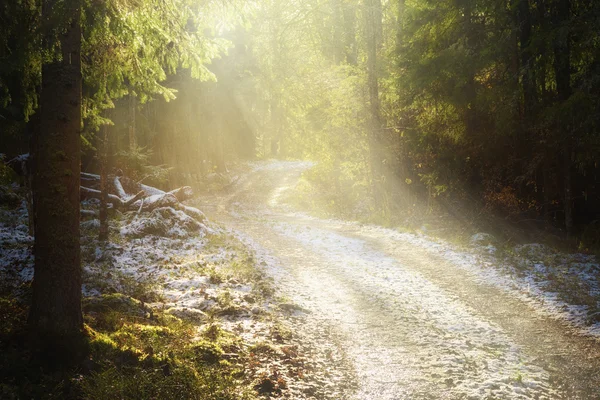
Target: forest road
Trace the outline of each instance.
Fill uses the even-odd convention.
[[[535,312],[530,306],[491,284],[482,283],[465,270],[412,244],[401,241],[390,230],[341,221],[314,218],[294,211],[281,202],[282,194],[296,183],[308,163],[275,161],[258,164],[225,193],[215,197],[202,199],[202,206],[209,216],[224,223],[254,245],[259,255],[268,260],[267,271],[272,275],[281,294],[302,308],[294,314],[300,316],[302,332],[314,332],[314,341],[328,342],[347,359],[356,381],[355,388],[327,398],[390,400],[395,399],[600,399],[600,345],[597,339],[578,335],[563,323]],[[324,335],[323,326],[331,335]]]

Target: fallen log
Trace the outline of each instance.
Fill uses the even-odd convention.
[[[182,203],[179,203],[177,208],[182,211],[189,216],[200,222],[205,222],[206,218],[206,216],[199,209],[181,204]]]
[[[88,218],[98,218],[99,216],[99,212],[94,210],[82,209],[81,208],[80,213],[81,219]]]
[[[82,186],[80,186],[80,196],[81,200],[96,199],[101,200],[101,192],[102,191]],[[124,202],[122,199],[115,195],[108,193],[108,202],[112,203],[115,207],[119,208],[123,208]]]
[[[113,180],[113,184],[118,196],[122,199],[125,199],[129,197],[120,181],[119,176],[115,176]]]
[[[87,173],[85,172],[81,172],[80,174],[80,178],[83,180],[99,181],[100,179],[100,175],[96,174]]]
[[[113,204],[114,207],[120,209],[126,209],[137,201],[144,197],[144,193],[145,192],[141,191],[126,201],[117,196],[113,194],[108,193],[108,202]],[[84,200],[92,198],[96,199],[101,200],[101,192],[102,191],[82,186],[80,186],[80,199]]]
[[[178,199],[172,194],[168,193],[158,194],[150,196],[144,197],[144,201],[143,210],[146,211],[151,211],[157,208],[165,207],[169,207],[176,208],[179,203],[180,203]]]
[[[124,176],[116,176],[109,177],[109,182],[112,184],[108,195],[108,203],[111,203],[115,209],[124,210],[137,210],[137,214],[143,212],[151,212],[156,209],[167,207],[182,211],[190,217],[200,222],[205,222],[206,218],[204,214],[196,208],[184,205],[182,202],[193,197],[193,191],[191,187],[187,186],[181,187],[167,192],[147,185],[142,184]],[[95,199],[101,200],[101,191],[95,188],[99,186],[100,176],[95,174],[81,173],[81,180],[80,195],[82,200],[94,198]]]
[[[157,208],[166,207],[171,207],[182,211],[191,217],[201,222],[205,220],[204,214],[196,208],[183,205],[172,192],[149,196],[145,196],[145,191],[141,191],[126,201],[113,194],[108,194],[108,202],[118,209],[128,209],[132,207],[137,207],[139,211],[151,211]],[[83,200],[92,198],[100,200],[101,196],[101,191],[81,186],[80,188],[81,198]]]
[[[139,200],[144,198],[145,193],[142,190],[135,195],[126,201],[124,203],[124,207],[129,207],[129,206],[134,204],[135,203]]]
[[[140,191],[144,191],[147,196],[162,194],[167,193],[160,189],[143,184],[140,183],[132,179],[125,176],[120,176],[119,180],[123,187],[126,192],[132,193]]]
[[[180,202],[182,202],[189,199],[193,197],[193,192],[192,188],[188,186],[185,186],[168,192],[169,194],[173,194]]]
[[[152,187],[144,184],[139,184],[139,185],[141,189],[142,190],[147,193],[148,196],[164,194],[167,193],[157,188]]]
[[[128,177],[111,175],[108,180],[113,184],[110,192],[119,197],[124,201],[132,195],[141,191],[145,192],[145,197],[156,195],[173,194],[180,201],[184,201],[193,197],[193,189],[189,186],[185,186],[169,191],[164,191],[160,189],[140,183]],[[82,172],[80,176],[81,180],[81,187],[96,189],[100,182],[100,175]]]

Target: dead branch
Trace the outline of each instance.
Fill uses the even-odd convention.
[[[193,196],[193,192],[192,188],[188,186],[185,186],[168,192],[168,194],[172,194],[181,202],[182,202],[189,199]]]
[[[199,209],[181,204],[180,202],[176,208],[182,211],[189,216],[200,222],[204,222],[206,219],[205,215]]]
[[[98,218],[99,214],[99,212],[94,210],[93,210],[84,209],[80,210],[80,215],[82,219],[86,217],[94,218]]]
[[[137,213],[152,211],[157,208],[168,207],[183,211],[187,215],[200,222],[204,222],[206,218],[202,212],[195,208],[184,205],[182,202],[193,197],[193,191],[191,187],[187,186],[182,187],[166,192],[157,188],[142,184],[124,176],[112,176],[109,180],[112,184],[108,196],[108,202],[112,204],[114,208],[121,210],[137,209]],[[100,179],[99,175],[86,173],[82,173],[81,178],[80,195],[82,200],[94,198],[100,200],[101,196],[101,191],[97,189]]]
[[[94,198],[100,200],[101,198],[101,191],[96,189],[88,188],[80,185],[80,198],[83,200]],[[112,203],[115,208],[123,209],[126,203],[122,199],[115,195],[108,193],[108,202]]]
[[[131,206],[132,205],[139,200],[144,198],[145,194],[144,190],[137,193],[137,194],[126,201],[124,202],[124,206],[127,207]]]
[[[120,181],[119,176],[115,176],[113,180],[113,184],[118,196],[125,201],[128,197],[129,197]]]

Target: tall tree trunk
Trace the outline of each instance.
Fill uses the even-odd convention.
[[[42,66],[42,88],[40,100],[40,126],[34,147],[35,171],[33,186],[35,221],[35,264],[32,303],[28,322],[33,333],[50,338],[61,338],[77,336],[82,332],[83,324],[81,305],[80,224],[80,198],[79,194],[80,168],[81,94],[81,74],[80,51],[81,47],[80,4],[77,0],[67,2],[68,15],[53,16],[57,0],[45,0],[42,7],[43,20],[47,22],[67,19],[66,29],[56,32],[57,27],[51,27],[45,38],[51,38],[57,32],[61,42],[62,59]]]
[[[563,157],[564,189],[564,204],[565,224],[565,228],[567,233],[567,237],[571,237],[573,230],[573,209],[572,186],[572,170],[571,145],[570,143],[564,146],[562,157]]]
[[[28,232],[30,236],[35,237],[35,214],[33,202],[33,182],[35,171],[35,161],[33,156],[35,151],[35,143],[39,130],[39,120],[40,118],[39,113],[35,113],[30,119],[26,126],[27,133],[29,137],[29,146],[30,156],[28,162],[25,163],[24,179],[26,191],[26,204],[28,215]]]
[[[407,160],[407,149],[405,141],[401,135],[401,131],[397,130],[393,138],[394,158],[393,170],[398,178],[397,183],[397,194],[399,198],[401,206],[406,210],[413,204],[411,197],[411,189],[407,182],[408,175]],[[396,30],[395,57],[395,63],[397,71],[401,71],[403,66],[403,45],[405,41],[403,24],[405,9],[405,0],[397,0]],[[402,99],[403,95],[398,88],[398,99]],[[401,109],[402,105],[398,103],[398,108]]]
[[[281,111],[274,96],[272,94],[270,105],[270,122],[272,131],[270,143],[270,156],[275,158],[279,156],[279,150],[281,130]]]
[[[465,111],[465,123],[466,135],[471,140],[475,140],[475,137],[478,133],[477,102],[477,91],[475,79],[475,73],[476,63],[479,51],[477,44],[478,40],[476,26],[473,24],[474,4],[468,1],[464,3],[463,12],[466,40],[466,46],[472,58],[470,64],[469,69],[465,71],[466,83],[464,88],[464,92],[466,100]]]
[[[520,55],[521,65],[521,77],[524,97],[523,108],[523,114],[525,121],[530,121],[533,115],[537,98],[535,83],[534,70],[532,63],[532,52],[530,47],[532,28],[532,20],[528,0],[519,0],[517,12],[517,18],[519,30]]]
[[[109,236],[108,213],[108,201],[109,187],[108,183],[109,155],[109,141],[108,124],[105,124],[102,128],[102,139],[100,155],[100,188],[101,194],[99,216],[100,225],[99,234],[99,240],[103,242],[107,241]]]
[[[130,122],[128,134],[128,138],[129,150],[133,150],[137,147],[136,126],[136,105],[137,103],[135,95],[130,94],[129,99],[129,122]]]
[[[553,19],[555,34],[553,45],[554,51],[554,68],[556,79],[556,84],[558,97],[558,101],[563,104],[568,100],[571,95],[570,72],[570,41],[569,22],[571,9],[570,4],[570,0],[558,0],[553,11]],[[561,119],[558,123],[560,141],[562,156],[562,162],[563,176],[565,227],[568,236],[572,235],[573,227],[573,212],[572,181],[571,177],[572,171],[572,155],[573,139],[570,131],[569,122]]]
[[[346,63],[350,65],[357,65],[356,32],[356,11],[354,6],[347,1],[343,1],[342,7],[343,9],[344,33],[344,46]]]
[[[404,36],[403,23],[405,8],[405,0],[398,0],[397,3],[396,28],[396,39],[395,54],[397,67],[400,68],[401,66],[402,46],[404,42]]]
[[[224,144],[225,130],[225,117],[224,113],[218,113],[216,117],[216,121],[217,127],[216,147],[215,162],[216,172],[222,173],[227,172],[225,161],[225,148]],[[221,110],[225,110],[227,106],[223,94],[218,95],[219,101],[220,106],[221,104]]]
[[[383,185],[385,180],[384,164],[385,160],[384,152],[385,144],[383,139],[380,109],[379,88],[378,84],[377,55],[379,44],[378,35],[381,24],[382,13],[380,0],[364,0],[365,26],[367,61],[367,81],[369,96],[369,115],[368,126],[370,161],[372,188],[377,208],[384,207],[385,194]]]
[[[543,188],[543,196],[542,200],[543,202],[543,206],[542,211],[546,222],[549,226],[553,220],[551,213],[551,208],[552,194],[550,193],[550,189],[552,184],[551,175],[551,165],[549,156],[546,154],[544,154],[544,162],[542,167],[543,169],[542,173],[543,178],[542,182]]]
[[[543,155],[543,179],[542,183],[543,187],[543,213],[545,221],[549,226],[554,223],[556,211],[552,209],[551,204],[556,197],[556,193],[552,171],[556,157],[556,153],[548,138],[549,132],[545,130],[538,134],[543,143],[540,149]],[[549,46],[548,40],[544,40],[544,42],[539,48],[539,60],[536,62],[537,70],[535,86],[536,94],[539,94],[537,103],[539,107],[546,107],[548,98],[547,81],[548,52]],[[543,35],[540,37],[548,38],[549,32],[548,26],[549,22],[548,10],[546,4],[546,0],[534,0],[535,7],[530,10],[535,10],[533,17],[533,25],[537,25],[540,31],[537,35]]]
[[[341,0],[330,0],[330,5],[332,16],[332,48],[333,62],[338,65],[344,62],[346,53],[344,47],[344,35],[343,12]]]
[[[541,47],[539,51],[538,71],[539,83],[537,86],[540,94],[540,102],[544,103],[547,98],[547,78],[546,76],[547,72],[548,48],[546,42]],[[536,9],[537,13],[535,15],[537,19],[535,24],[539,25],[542,34],[547,38],[548,36],[548,20],[549,18],[545,0],[535,0]]]

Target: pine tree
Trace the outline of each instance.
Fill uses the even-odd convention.
[[[30,326],[35,334],[62,339],[79,335],[83,327],[81,300],[80,234],[79,230],[80,210],[79,184],[80,168],[81,96],[81,31],[80,22],[81,10],[79,0],[72,0],[62,3],[64,8],[55,0],[45,0],[42,9],[42,20],[45,25],[45,44],[52,45],[57,40],[60,52],[55,59],[42,67],[42,79],[39,130],[35,135],[33,152],[34,166],[33,190],[35,221],[35,268],[33,286],[33,296],[29,319]]]

